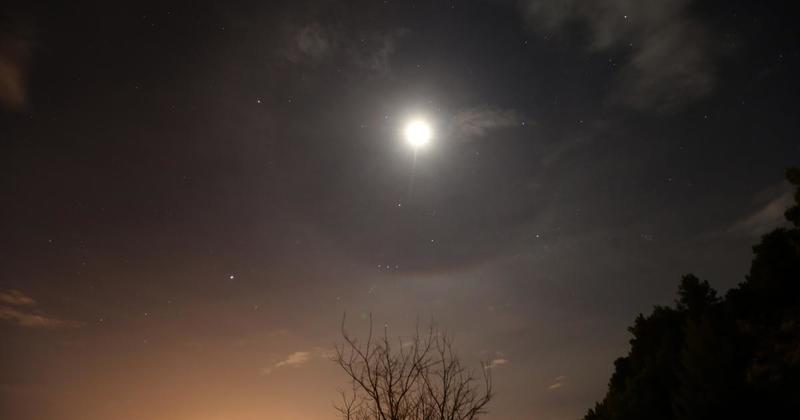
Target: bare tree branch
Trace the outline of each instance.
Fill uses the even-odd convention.
[[[340,418],[346,420],[477,420],[493,397],[491,372],[486,363],[481,364],[481,378],[464,366],[454,350],[452,338],[437,329],[432,322],[425,335],[421,334],[419,323],[408,343],[398,338],[398,348],[394,349],[388,333],[388,328],[384,327],[383,337],[375,339],[372,318],[370,314],[368,336],[363,343],[348,334],[345,327],[346,317],[342,318],[341,331],[343,343],[337,345],[335,361],[348,376],[352,391],[342,393],[342,402],[336,406]]]

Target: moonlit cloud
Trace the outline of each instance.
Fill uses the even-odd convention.
[[[643,2],[632,0],[581,1],[577,0],[532,0],[527,2],[524,11],[532,29],[543,34],[549,34],[575,22],[581,23],[588,28],[592,38],[589,47],[590,52],[608,55],[609,65],[618,72],[616,87],[609,97],[610,101],[624,104],[639,109],[668,109],[706,96],[714,87],[714,62],[719,50],[714,44],[714,36],[701,21],[691,15],[692,0],[662,0]]]
[[[325,24],[318,22],[312,22],[304,25],[288,28],[287,45],[282,51],[283,58],[294,65],[318,66],[328,63],[347,64],[360,73],[370,75],[384,75],[390,71],[390,59],[395,51],[397,42],[407,31],[401,30],[386,33],[373,31],[363,34],[355,34],[335,24]]]
[[[761,235],[779,226],[786,221],[783,213],[793,204],[794,200],[790,191],[783,191],[780,195],[776,196],[760,207],[752,213],[732,226],[729,231],[735,233],[743,233],[755,236]]]
[[[405,31],[401,31],[394,34],[381,34],[370,37],[371,42],[363,47],[357,44],[352,44],[348,49],[348,53],[357,67],[358,68],[370,74],[383,75],[387,74],[391,71],[390,60],[396,49],[397,40],[402,37]]]
[[[523,116],[518,112],[513,110],[488,107],[478,107],[460,111],[453,116],[452,123],[455,137],[459,140],[471,140],[485,137],[489,133],[494,130],[511,127],[520,126],[524,121]]]
[[[285,58],[293,63],[316,62],[323,60],[335,49],[338,41],[335,31],[331,28],[325,27],[317,23],[312,23],[298,28],[293,28],[289,46],[285,52]]]

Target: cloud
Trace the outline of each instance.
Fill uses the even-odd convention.
[[[372,74],[384,75],[390,73],[390,61],[391,55],[395,52],[397,39],[401,37],[405,32],[401,31],[394,34],[386,34],[371,36],[371,42],[362,42],[363,46],[352,44],[348,49],[348,54],[351,57],[357,68]]]
[[[487,364],[487,368],[491,369],[504,365],[508,364],[511,362],[507,359],[502,357],[497,357],[490,361],[488,365]]]
[[[778,196],[773,198],[757,210],[733,225],[728,232],[737,233],[743,233],[755,236],[761,235],[781,225],[785,221],[784,212],[794,204],[794,199],[790,191],[784,191]]]
[[[587,27],[592,38],[589,48],[590,52],[604,52],[617,55],[622,58],[610,57],[609,65],[618,67],[619,74],[614,93],[609,96],[610,101],[641,109],[668,109],[706,96],[714,87],[714,60],[716,51],[714,37],[701,21],[692,16],[690,11],[693,0],[656,0],[650,1],[624,0],[583,1],[579,0],[529,0],[525,5],[524,12],[531,26],[538,31],[549,33],[577,22]]]
[[[312,22],[304,25],[292,26],[287,29],[287,47],[280,51],[284,59],[295,65],[318,66],[327,63],[334,63],[338,65],[344,63],[363,73],[381,75],[388,73],[390,69],[390,59],[396,48],[396,41],[405,34],[404,30],[387,33],[375,31],[369,31],[357,34],[351,31],[346,31],[337,25]]]
[[[16,306],[36,306],[36,301],[18,290],[10,289],[12,290],[8,290],[0,292],[0,303],[3,303]]]
[[[17,290],[7,290],[0,292],[0,319],[22,327],[39,328],[75,328],[84,325],[80,322],[60,319],[44,315],[39,309],[35,300],[22,292]]]
[[[24,40],[13,36],[0,34],[0,106],[7,109],[16,110],[23,108],[27,102],[27,71],[30,54],[30,44]]]
[[[336,355],[332,349],[326,349],[319,347],[309,351],[297,351],[288,355],[287,357],[267,367],[262,369],[262,375],[269,375],[277,369],[287,367],[298,368],[304,366],[314,359],[330,359]]]
[[[552,384],[548,386],[548,390],[555,390],[563,387],[566,386],[566,382],[565,382],[567,378],[566,376],[559,376],[554,379],[554,381]]]
[[[311,358],[311,352],[299,351],[291,354],[285,359],[275,364],[273,368],[279,368],[285,366],[300,366],[306,364]]]
[[[460,111],[453,116],[452,121],[453,132],[456,137],[461,140],[470,140],[485,137],[490,131],[498,129],[519,126],[525,119],[515,110],[500,109],[489,107],[480,107]]]
[[[285,52],[285,58],[291,62],[295,63],[312,62],[319,62],[326,58],[336,48],[338,41],[335,31],[331,28],[325,27],[317,23],[313,23],[302,27],[297,28],[293,28],[289,47]]]
[[[73,328],[83,325],[77,322],[48,317],[40,314],[26,312],[7,306],[0,306],[0,319],[11,322],[23,327],[42,328]]]

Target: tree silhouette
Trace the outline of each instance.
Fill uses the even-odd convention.
[[[800,168],[787,169],[786,178],[796,187],[795,204],[784,214],[794,227],[777,229],[765,235],[754,248],[754,259],[746,279],[720,299],[708,283],[690,274],[683,277],[680,283],[675,307],[656,307],[649,316],[639,315],[630,331],[633,337],[629,354],[616,360],[605,398],[588,411],[585,420],[637,419],[715,419],[789,418],[800,413]]]
[[[344,371],[350,379],[351,391],[342,393],[342,402],[336,406],[341,418],[345,420],[477,420],[493,396],[490,368],[482,363],[480,377],[464,366],[454,350],[452,339],[432,326],[422,335],[418,326],[413,337],[406,341],[399,339],[394,347],[385,327],[382,337],[376,338],[373,334],[372,317],[366,341],[362,342],[346,333],[344,318],[341,331],[344,342],[337,346],[335,361]]]

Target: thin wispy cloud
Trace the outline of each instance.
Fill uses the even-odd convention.
[[[504,128],[515,127],[519,126],[525,123],[524,118],[520,113],[514,110],[494,108],[495,107],[478,107],[460,111],[455,114],[452,119],[452,128],[455,138],[459,140],[472,140],[486,137],[492,131]]]
[[[405,34],[404,30],[386,33],[374,31],[362,34],[356,34],[351,31],[347,31],[338,25],[315,22],[311,22],[304,25],[289,27],[286,31],[286,46],[281,50],[281,54],[285,60],[294,65],[303,66],[318,66],[328,63],[346,64],[361,74],[374,75],[385,75],[391,70],[390,60],[396,48],[397,41]]]
[[[784,213],[794,202],[791,191],[784,191],[772,199],[752,213],[733,225],[728,232],[737,233],[744,233],[750,235],[756,236],[764,234],[786,222]]]
[[[488,368],[492,369],[501,366],[509,364],[511,362],[507,359],[502,357],[497,357],[490,361],[486,368]]]
[[[555,378],[553,383],[548,386],[548,390],[556,390],[562,388],[566,385],[566,381],[567,377],[565,376],[559,376]]]
[[[17,306],[36,306],[36,301],[30,297],[18,290],[10,289],[12,290],[8,290],[0,292],[0,303],[2,303]]]
[[[318,62],[323,60],[327,57],[337,48],[338,41],[337,31],[332,28],[323,26],[318,23],[312,23],[298,28],[292,28],[288,47],[284,52],[286,59],[293,63],[298,63]]]
[[[668,109],[706,96],[715,86],[715,61],[719,53],[714,35],[701,20],[693,16],[691,10],[694,0],[658,0],[652,1],[620,0],[584,1],[576,0],[531,0],[525,3],[524,12],[532,29],[546,36],[577,22],[584,25],[589,31],[591,38],[588,51],[592,53],[607,53],[610,66],[618,72],[617,82],[613,91],[609,96],[609,101],[623,104],[640,109]]]
[[[389,73],[391,69],[390,60],[396,49],[397,40],[401,37],[404,32],[399,32],[396,34],[382,34],[370,37],[373,41],[367,45],[351,44],[347,51],[356,67],[371,74],[384,75]]]
[[[278,368],[286,366],[300,366],[308,362],[312,356],[310,352],[299,351],[291,354],[285,359],[275,364],[273,368]]]
[[[22,327],[37,328],[73,328],[83,326],[81,322],[62,319],[46,315],[40,310],[37,303],[34,299],[20,291],[12,289],[0,292],[0,320]]]
[[[316,348],[309,351],[297,351],[290,354],[284,358],[261,370],[263,375],[269,375],[278,369],[285,368],[298,368],[304,366],[315,359],[330,359],[333,355],[333,351],[329,349],[320,348]]]

